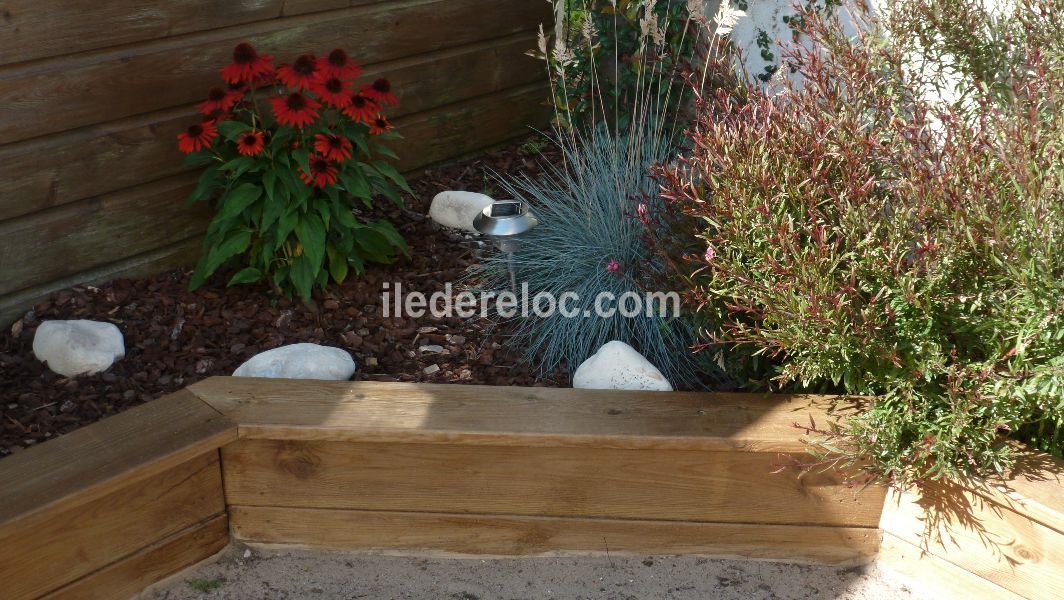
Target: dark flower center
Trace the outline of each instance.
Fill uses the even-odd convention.
[[[287,108],[293,111],[299,111],[307,107],[307,103],[306,98],[300,94],[296,93],[288,96],[286,100],[286,104]]]
[[[343,146],[341,138],[333,136],[328,138],[328,143],[331,148],[335,149],[339,149]]]
[[[328,169],[329,165],[328,161],[323,158],[317,158],[312,160],[310,164],[312,171],[319,172],[324,172]]]
[[[316,69],[316,65],[314,57],[310,55],[300,55],[295,61],[293,65],[293,70],[302,75],[310,75],[314,73]]]
[[[367,103],[367,99],[361,95],[357,94],[352,97],[352,105],[358,108],[363,108]]]
[[[225,99],[228,93],[223,89],[219,87],[212,87],[208,92],[208,100],[215,102],[221,101]]]
[[[376,126],[381,128],[385,128],[387,125],[387,120],[382,117],[377,117],[375,121]]]
[[[328,60],[331,65],[338,67],[342,67],[348,64],[349,58],[345,51],[342,49],[335,49],[328,55]]]
[[[233,57],[235,63],[240,64],[249,64],[255,61],[258,57],[256,50],[249,43],[240,43],[234,48]]]
[[[257,145],[257,135],[249,133],[244,135],[242,139],[242,143],[247,146],[253,146]]]
[[[383,93],[389,93],[391,88],[390,83],[387,79],[381,78],[375,81],[372,85],[373,89],[377,91]]]
[[[192,137],[198,137],[204,133],[204,128],[200,125],[193,125],[188,128],[188,134]]]
[[[335,94],[339,93],[343,91],[343,82],[335,78],[330,78],[324,85],[325,89],[331,93]]]

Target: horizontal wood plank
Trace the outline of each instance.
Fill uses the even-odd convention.
[[[255,2],[218,2],[214,0],[110,0],[103,2],[88,0],[6,0],[0,8],[0,64],[26,61],[146,40],[155,39],[278,17],[285,0],[259,0]]]
[[[0,191],[0,221],[188,171],[176,146],[176,135],[198,119],[195,107],[187,106],[109,122],[78,130],[0,147],[0,178],[7,183]],[[546,79],[537,62],[523,54],[534,45],[534,34],[522,33],[514,36],[419,55],[369,67],[363,80],[369,81],[378,76],[389,76],[401,105],[393,111],[393,116],[400,117]],[[401,132],[416,143],[432,144],[431,138],[420,138],[421,129],[410,129],[400,120]],[[509,125],[515,136],[526,123],[511,121]],[[418,163],[418,156],[401,156],[411,164]],[[420,154],[418,147],[411,147],[411,153]],[[476,139],[479,132],[473,131],[469,137]]]
[[[492,555],[513,556],[566,553],[613,553],[692,554],[835,564],[867,561],[876,554],[880,537],[875,529],[851,528],[565,518],[556,518],[379,511],[230,506],[234,538],[250,542],[289,544],[337,549],[427,551],[464,555]]]
[[[666,394],[647,392],[369,382],[294,381],[218,377],[201,381],[188,389],[239,424],[242,437],[305,440],[428,442],[530,446],[590,446],[624,448],[670,448],[692,450],[729,450],[803,452],[808,449],[794,423],[808,423],[811,416],[818,423],[828,422],[827,408],[838,399],[829,397],[682,392]]]
[[[80,284],[99,284],[122,278],[129,278],[152,275],[168,270],[192,265],[201,254],[202,236],[198,235],[142,254],[135,255],[86,271],[80,271],[70,276],[54,280],[4,296],[0,297],[0,326],[6,326],[24,315],[29,308],[60,290]]]
[[[1064,535],[1022,514],[993,502],[961,485],[942,482],[930,482],[919,489],[903,492],[892,491],[885,505],[880,527],[883,531],[1008,590],[1029,598],[1042,597],[1046,590],[1064,589]]]
[[[917,546],[903,540],[889,533],[883,533],[881,548],[876,562],[887,570],[900,574],[908,579],[918,595],[926,594],[930,597],[947,599],[1012,600],[1020,600],[1022,597],[934,555],[923,551]]]
[[[457,445],[402,443],[304,442],[245,439],[222,448],[227,503],[239,505],[635,519],[875,527],[882,511],[884,490],[872,487],[861,489],[847,487],[838,473],[771,473],[791,457],[769,453],[688,451],[680,450]]]
[[[0,284],[0,294],[7,294],[167,245],[175,240],[187,239],[204,231],[210,207],[204,202],[190,208],[183,201],[195,187],[197,175],[189,173],[35,214],[29,217],[0,224],[0,264],[4,264],[4,277]]]
[[[39,511],[12,524],[0,526],[0,579],[3,583],[5,599],[16,600],[34,598],[116,562],[170,535],[225,512],[217,451],[211,451],[148,478],[119,487],[92,501],[43,513]],[[83,456],[70,462],[78,466],[92,460]],[[155,432],[149,429],[141,433],[152,438]]]
[[[367,65],[528,31],[543,19],[546,5],[536,2],[493,2],[485,0],[404,0],[274,21],[129,48],[38,68],[0,71],[0,144],[95,124],[199,101],[210,86],[217,84],[219,69],[231,60],[232,47],[243,40],[253,43],[262,52],[276,55],[280,60],[291,60],[290,55],[310,51],[323,52],[345,44],[358,60]]]
[[[147,587],[181,570],[208,558],[224,549],[229,543],[228,515],[222,514],[176,533],[134,554],[88,575],[46,596],[44,600],[121,600],[134,597]]]
[[[187,391],[181,391],[137,407],[6,458],[0,462],[0,531],[44,518],[58,511],[67,510],[100,498],[120,488],[156,475],[235,440],[237,436],[236,426]]]

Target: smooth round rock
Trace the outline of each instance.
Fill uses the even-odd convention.
[[[66,377],[95,374],[106,370],[125,355],[124,338],[118,327],[111,323],[86,320],[52,320],[41,323],[36,330],[32,346],[35,357],[46,364],[51,371]]]
[[[232,373],[235,377],[251,377],[322,380],[349,380],[356,371],[356,365],[350,354],[343,349],[308,343],[297,343],[276,348],[257,354],[241,365]]]
[[[588,389],[611,389],[628,390],[673,391],[672,385],[656,367],[632,347],[622,341],[612,341],[603,345],[599,350],[580,365],[573,376],[573,388]]]
[[[461,191],[444,191],[436,195],[432,200],[429,211],[429,217],[438,224],[447,227],[477,233],[472,221],[481,213],[485,207],[490,205],[495,201],[490,197],[480,193]]]

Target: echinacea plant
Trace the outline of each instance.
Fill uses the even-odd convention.
[[[217,211],[207,231],[202,254],[189,285],[194,290],[228,261],[240,257],[245,266],[231,277],[228,285],[265,281],[278,291],[308,300],[314,287],[343,281],[352,269],[360,275],[368,262],[387,263],[408,248],[397,230],[386,220],[367,221],[359,217],[357,203],[370,210],[375,193],[401,205],[398,189],[410,191],[404,179],[391,164],[376,157],[396,157],[381,141],[398,137],[383,112],[385,107],[399,104],[388,81],[382,78],[355,90],[355,82],[363,70],[342,48],[321,57],[305,54],[275,68],[271,56],[259,54],[250,44],[240,43],[233,51],[233,62],[220,71],[226,86],[212,87],[199,107],[204,119],[178,135],[178,145],[191,165],[206,167],[189,201],[217,198]]]

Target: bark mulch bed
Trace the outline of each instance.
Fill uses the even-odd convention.
[[[496,192],[489,172],[539,174],[539,160],[514,145],[465,161],[425,171],[410,183],[415,192],[404,210],[389,207],[383,211],[407,238],[412,254],[395,264],[371,267],[363,277],[354,277],[319,294],[311,305],[272,296],[264,286],[224,286],[224,274],[195,292],[187,292],[188,270],[179,270],[144,279],[123,279],[97,286],[77,286],[59,292],[33,308],[0,337],[0,457],[177,390],[209,376],[226,375],[256,353],[289,343],[308,342],[340,347],[350,351],[358,366],[355,379],[501,385],[567,385],[569,376],[560,371],[541,379],[505,342],[505,332],[482,318],[383,318],[381,303],[383,282],[402,282],[404,289],[432,293],[457,280],[478,255],[478,242],[442,229],[425,216],[432,197],[444,189]],[[32,341],[36,328],[43,320],[80,318],[114,322],[125,334],[126,356],[105,373],[68,379],[52,373],[32,355]],[[421,346],[443,346],[443,353],[421,352]]]

